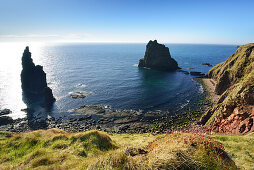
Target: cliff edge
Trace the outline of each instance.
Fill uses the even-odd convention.
[[[250,43],[239,47],[236,52],[232,55],[225,61],[217,65],[211,69],[208,73],[208,77],[212,79],[216,82],[215,89],[216,94],[221,95],[218,101],[201,119],[201,123],[205,124],[212,131],[222,133],[244,134],[254,132],[253,119],[254,121],[254,43]]]

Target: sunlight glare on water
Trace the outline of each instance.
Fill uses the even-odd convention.
[[[11,110],[12,112],[11,116],[15,119],[16,118],[25,117],[26,113],[20,110],[26,108],[26,106],[22,100],[22,94],[20,76],[22,68],[21,62],[21,58],[25,47],[29,45],[29,43],[1,43],[0,46],[0,82],[1,80],[0,87],[0,109],[3,109],[7,108]],[[39,51],[40,47],[42,44],[37,43],[33,43],[33,45],[30,45],[30,50],[31,48],[33,52],[35,52]]]

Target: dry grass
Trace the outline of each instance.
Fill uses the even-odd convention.
[[[147,153],[141,152],[138,154],[136,151],[135,156],[126,153],[127,149],[122,148],[115,151],[111,152],[106,155],[102,156],[95,162],[89,165],[88,169],[237,169],[234,163],[223,149],[221,145],[215,141],[209,138],[195,134],[175,132],[175,133],[162,136],[154,140],[154,141],[143,147],[143,149],[147,151]]]
[[[209,142],[210,139],[195,134],[185,133],[175,133],[166,135],[144,134],[107,134],[97,130],[79,133],[68,133],[64,131],[56,129],[42,130],[19,134],[15,134],[0,132],[0,169],[236,169],[233,161],[226,154],[218,143]]]

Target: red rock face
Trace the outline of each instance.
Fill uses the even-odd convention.
[[[209,120],[206,125],[208,127],[208,131],[211,131],[219,133],[238,134],[245,134],[249,133],[254,132],[254,73],[254,43],[250,43],[242,46],[238,48],[238,50],[225,61],[217,65],[208,72],[208,77],[212,78],[216,83],[215,88],[215,92],[221,96],[217,103],[208,111]]]
[[[249,133],[254,132],[254,107],[247,108],[243,106],[241,107],[235,107],[231,113],[231,114],[228,112],[232,109],[230,107],[226,106],[225,106],[223,111],[226,111],[222,114],[225,116],[225,115],[229,115],[230,116],[224,117],[220,117],[217,121],[209,130],[218,133],[237,134],[245,134]],[[226,108],[230,108],[230,110],[228,109]]]

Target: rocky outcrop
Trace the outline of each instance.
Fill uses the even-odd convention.
[[[178,63],[172,58],[171,57],[169,50],[169,48],[162,44],[157,43],[157,41],[156,40],[152,41],[150,40],[148,44],[146,46],[146,50],[144,58],[140,59],[138,67],[143,67],[155,69],[166,71],[173,71],[178,69]]]
[[[243,134],[247,133],[254,132],[253,119],[254,121],[254,43],[250,43],[242,46],[237,49],[237,51],[224,62],[217,65],[208,72],[208,76],[215,80],[216,84],[215,88],[215,92],[220,95],[220,98],[213,108],[208,111],[203,117],[202,122],[213,131],[217,132],[226,133]]]
[[[21,73],[21,78],[23,94],[24,94],[29,103],[40,100],[45,106],[48,106],[52,104],[55,100],[52,91],[47,85],[46,77],[46,73],[43,71],[43,67],[39,65],[35,65],[31,57],[31,53],[29,51],[29,47],[26,47],[23,54],[22,59],[22,67],[23,69]]]
[[[217,94],[221,94],[227,90],[230,86],[240,81],[244,77],[248,75],[253,69],[254,68],[253,63],[253,55],[254,43],[249,43],[251,44],[244,45],[238,48],[236,52],[225,61],[217,65],[208,72],[208,77],[209,77],[217,81],[216,88],[215,90]]]
[[[7,116],[0,116],[0,126],[5,125],[12,123],[13,123],[13,119],[11,117]]]
[[[11,110],[9,109],[2,109],[4,110],[0,110],[0,116],[10,114],[11,112]]]

